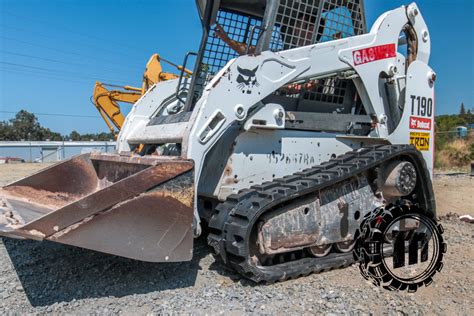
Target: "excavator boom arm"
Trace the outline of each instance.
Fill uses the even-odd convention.
[[[94,89],[93,102],[112,133],[116,133],[116,129],[120,130],[124,122],[125,117],[122,113],[119,104],[116,102],[123,102],[133,104],[142,96],[139,88],[129,87],[124,87],[125,91],[115,90],[109,90],[106,88],[106,84],[100,82],[96,82]]]
[[[120,86],[96,82],[92,99],[93,103],[96,107],[112,133],[116,134],[122,128],[125,118],[120,109],[118,102],[123,102],[133,104],[154,85],[159,82],[178,78],[177,74],[163,72],[161,61],[169,64],[179,70],[183,70],[183,67],[175,64],[167,60],[162,58],[157,54],[153,54],[147,63],[145,71],[143,75],[143,82],[141,88],[129,86]],[[119,88],[122,90],[109,90],[105,86]],[[190,70],[184,69],[184,72],[189,75],[193,74]]]

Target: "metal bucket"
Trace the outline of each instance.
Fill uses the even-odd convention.
[[[157,262],[185,261],[192,259],[193,235],[193,206],[194,200],[193,161],[171,157],[153,157],[125,156],[93,153],[80,155],[64,161],[25,178],[10,184],[0,189],[0,236],[53,241],[144,261]]]

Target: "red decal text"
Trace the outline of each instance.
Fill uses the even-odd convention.
[[[353,59],[356,66],[383,59],[389,58],[396,57],[396,53],[395,44],[388,44],[384,45],[376,46],[353,51]]]

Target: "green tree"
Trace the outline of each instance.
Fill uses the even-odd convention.
[[[10,134],[9,136],[10,140],[17,140],[15,141],[24,140],[42,140],[44,136],[42,129],[38,121],[37,117],[33,114],[24,110],[21,110],[16,114],[14,118],[10,120]]]
[[[0,141],[3,141],[10,140],[11,130],[10,126],[9,126],[8,122],[2,121],[0,123]]]
[[[54,132],[47,128],[43,128],[42,126],[43,140],[46,140],[57,141],[61,141],[63,140],[63,136],[60,133]]]
[[[445,131],[453,131],[457,126],[466,124],[466,118],[462,117],[460,116],[462,115],[440,115],[435,118],[436,124],[436,129],[438,132]]]
[[[0,121],[0,141],[19,141],[23,140],[38,141],[43,141],[47,140],[56,141],[60,141],[65,139],[69,139],[75,141],[81,141],[79,140],[88,141],[93,140],[108,141],[114,139],[114,135],[111,133],[83,134],[83,135],[74,130],[69,135],[64,137],[60,134],[52,131],[48,128],[42,127],[34,114],[22,109],[16,114],[14,118],[7,121]]]
[[[114,139],[114,135],[111,133],[107,133],[103,132],[98,134],[97,135],[96,139],[102,141],[109,141]]]
[[[77,141],[81,140],[81,135],[76,131],[74,130],[70,133],[69,138],[69,139],[73,141]]]
[[[464,103],[461,103],[460,111],[460,115],[463,116],[467,113],[466,112],[465,108]]]
[[[7,121],[0,122],[0,140],[9,141],[17,141],[24,140],[37,141],[49,139],[50,140],[62,140],[62,136],[58,133],[54,132],[47,128],[42,127],[38,121],[37,117],[33,114],[25,110],[21,110],[16,114],[14,118]]]

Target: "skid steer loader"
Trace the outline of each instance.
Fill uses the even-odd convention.
[[[193,253],[193,238],[201,235],[203,224],[208,228],[208,242],[224,262],[251,280],[272,282],[351,264],[354,235],[365,215],[385,205],[413,205],[435,216],[436,212],[431,180],[433,168],[433,130],[435,73],[428,65],[430,53],[430,33],[416,4],[399,7],[380,16],[367,33],[362,0],[198,0],[197,5],[202,24],[202,40],[198,53],[188,52],[183,63],[183,70],[193,57],[195,64],[192,77],[187,77],[182,70],[179,78],[158,83],[133,106],[119,134],[116,154],[84,154],[62,162],[4,187],[0,190],[1,204],[0,235],[11,237],[53,241],[144,261],[169,262],[190,260]],[[228,37],[244,46],[246,54],[238,56],[213,30],[218,24]],[[168,106],[179,107],[179,114],[162,115]],[[143,155],[134,154],[135,148],[144,143]]]

